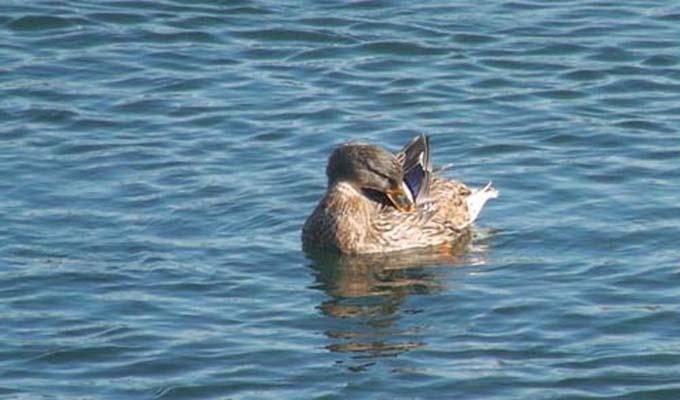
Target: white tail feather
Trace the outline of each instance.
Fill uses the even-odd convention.
[[[489,199],[496,198],[498,197],[499,193],[496,189],[492,187],[492,182],[489,182],[484,188],[478,189],[473,189],[469,197],[466,199],[468,208],[469,218],[469,224],[475,221],[485,204]]]

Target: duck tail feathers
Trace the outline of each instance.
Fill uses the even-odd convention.
[[[490,182],[482,188],[473,189],[471,195],[466,199],[470,220],[469,218],[470,223],[476,220],[478,216],[485,204],[489,199],[497,198],[499,196],[499,192],[492,186],[492,182]]]

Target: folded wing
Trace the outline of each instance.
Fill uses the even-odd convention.
[[[430,159],[429,142],[429,138],[422,134],[416,137],[399,152],[396,156],[398,161],[402,164],[404,173],[404,182],[411,194],[413,199],[416,203],[421,199],[428,197],[432,175],[432,167]]]

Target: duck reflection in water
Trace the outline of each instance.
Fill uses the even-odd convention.
[[[423,327],[418,325],[404,326],[404,315],[417,314],[417,309],[401,309],[410,294],[431,294],[443,290],[445,268],[434,268],[433,266],[454,266],[476,262],[465,253],[470,249],[473,233],[469,230],[455,242],[439,246],[435,249],[425,249],[379,254],[350,256],[308,251],[307,255],[313,262],[311,266],[316,272],[316,288],[322,289],[330,298],[320,304],[320,310],[334,321],[325,333],[334,342],[327,347],[333,352],[351,352],[357,358],[372,358],[384,356],[395,356],[401,353],[424,346],[420,338]]]

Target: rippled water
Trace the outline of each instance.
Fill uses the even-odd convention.
[[[680,272],[678,183],[680,178],[680,8],[675,1],[509,1],[455,2],[75,1],[9,1],[0,6],[0,394],[4,398],[252,398],[677,399],[680,395]],[[335,144],[360,137],[396,149],[420,131],[432,136],[434,162],[454,164],[449,174],[476,185],[493,179],[503,195],[486,208],[475,235],[452,259],[434,260],[411,255],[358,260],[308,256],[300,250],[299,228],[323,191],[325,159]]]

